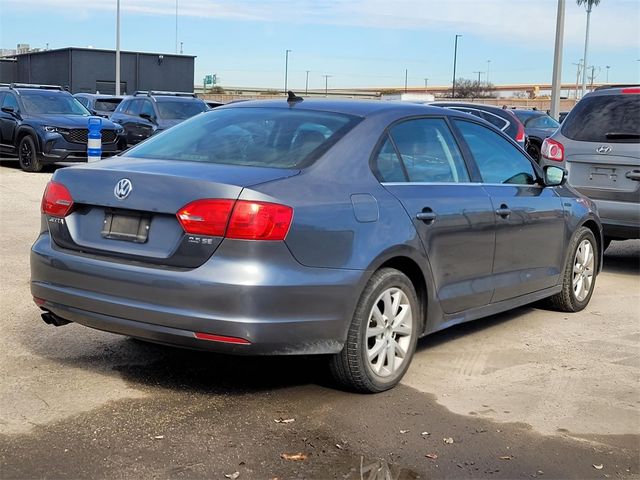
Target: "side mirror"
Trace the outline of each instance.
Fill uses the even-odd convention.
[[[155,118],[151,115],[147,113],[140,113],[139,116],[153,123],[155,123]]]
[[[546,186],[557,186],[562,185],[565,181],[567,172],[562,168],[555,166],[544,166],[544,180]]]
[[[16,115],[17,114],[17,110],[14,107],[10,106],[6,106],[8,107],[3,107],[1,108],[2,112],[7,113],[12,115]]]

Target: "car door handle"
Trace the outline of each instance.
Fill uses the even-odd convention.
[[[496,210],[496,214],[504,218],[508,217],[511,213],[512,213],[510,208],[507,205],[503,204]]]
[[[637,181],[640,181],[640,171],[636,170],[631,171],[626,173],[626,178]]]
[[[433,212],[430,208],[426,208],[420,212],[416,214],[416,218],[428,224],[433,223],[435,220],[437,216],[435,212]]]

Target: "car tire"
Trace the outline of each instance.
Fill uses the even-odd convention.
[[[18,157],[20,166],[24,172],[38,172],[42,170],[43,166],[42,162],[40,160],[35,143],[32,136],[26,134],[20,141],[18,147]]]
[[[576,312],[585,308],[589,302],[594,290],[599,264],[598,246],[594,235],[591,230],[585,227],[581,227],[570,243],[570,254],[567,259],[562,278],[562,291],[548,299],[549,306],[554,309],[565,312]]]
[[[331,374],[338,383],[350,390],[368,393],[382,392],[395,386],[406,372],[415,351],[420,325],[419,316],[421,311],[414,286],[408,277],[396,269],[384,268],[374,273],[361,296],[354,314],[343,350],[331,358],[330,365]]]
[[[540,145],[536,143],[531,141],[527,147],[527,152],[532,159],[539,163],[541,158],[541,149]]]

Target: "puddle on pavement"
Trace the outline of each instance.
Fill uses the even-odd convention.
[[[351,468],[349,472],[343,476],[344,479],[351,480],[412,480],[420,478],[420,475],[413,471],[395,464],[391,464],[381,459],[371,459],[360,456],[356,463],[357,465]]]

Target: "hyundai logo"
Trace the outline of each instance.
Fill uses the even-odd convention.
[[[122,200],[126,198],[131,192],[133,188],[132,183],[129,179],[124,178],[118,181],[114,188],[114,194],[117,199]]]
[[[611,147],[606,145],[601,145],[603,146],[599,146],[596,150],[597,153],[602,154],[606,154],[610,153],[612,149]]]

